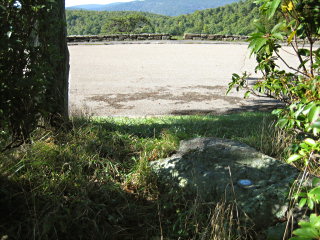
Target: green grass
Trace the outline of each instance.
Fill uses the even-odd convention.
[[[173,196],[161,191],[148,167],[148,162],[169,156],[177,150],[180,141],[197,137],[215,137],[233,139],[246,143],[267,154],[281,158],[286,144],[279,136],[280,132],[273,129],[274,117],[267,113],[244,113],[224,116],[195,116],[148,118],[108,118],[74,119],[68,131],[37,130],[32,138],[33,143],[0,155],[0,237],[8,235],[10,239],[155,239],[163,235],[165,239],[199,239],[208,233],[208,223],[212,217],[209,210],[216,206],[211,205],[201,206],[193,199],[186,199],[178,195]],[[202,239],[215,239],[210,236]]]
[[[178,35],[175,35],[177,36],[173,36],[172,35],[171,40],[184,40],[184,36],[180,35],[182,36]]]

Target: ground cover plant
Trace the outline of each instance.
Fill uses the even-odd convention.
[[[168,156],[176,150],[180,140],[203,136],[233,139],[244,142],[267,154],[281,158],[286,144],[281,132],[276,131],[274,127],[274,117],[268,113],[244,113],[224,116],[195,116],[152,118],[141,119],[117,118],[80,119],[72,121],[68,131],[55,131],[40,129],[33,133],[31,140],[32,144],[24,145],[17,149],[5,152],[0,155],[0,212],[0,237],[7,236],[11,239],[162,239],[230,239],[231,234],[225,226],[226,217],[221,217],[219,210],[231,213],[231,207],[221,202],[218,207],[212,203],[202,204],[196,199],[185,199],[178,193],[173,197],[158,188],[154,177],[148,167],[148,162]]]

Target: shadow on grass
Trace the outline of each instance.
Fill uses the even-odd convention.
[[[36,189],[38,186],[34,183],[27,183],[12,181],[7,178],[0,177],[0,239],[7,239],[3,236],[8,236],[8,239],[92,239],[149,239],[159,230],[153,228],[157,226],[150,226],[158,221],[155,202],[137,198],[134,194],[127,193],[115,185],[111,186],[110,183],[99,184],[89,183],[81,184],[72,190],[67,186],[56,186],[57,188],[55,192],[41,191]]]
[[[137,119],[121,118],[93,119],[95,120],[82,119],[74,121],[72,131],[39,135],[38,140],[34,144],[3,155],[0,172],[0,238],[4,235],[8,235],[10,239],[150,239],[161,234],[161,226],[165,236],[174,239],[195,239],[194,232],[196,224],[207,226],[208,222],[201,223],[196,222],[201,216],[194,215],[194,219],[190,221],[190,200],[185,200],[179,196],[168,196],[167,192],[154,193],[151,182],[139,183],[139,178],[134,178],[141,173],[137,166],[144,155],[153,155],[146,160],[169,156],[172,151],[171,142],[198,137],[215,137],[239,140],[259,149],[264,143],[263,133],[271,132],[267,128],[274,119],[269,113],[245,113],[221,116],[187,116]],[[169,144],[166,150],[161,149],[162,144]],[[153,152],[154,148],[160,148],[159,152]],[[201,218],[208,220],[208,215]],[[164,136],[169,134],[171,138]],[[151,176],[143,176],[148,179]]]
[[[255,101],[256,105],[242,106],[238,106],[235,108],[229,108],[226,110],[200,110],[196,109],[186,110],[175,111],[170,114],[179,116],[190,115],[219,115],[223,114],[224,115],[237,114],[245,112],[263,112],[267,113],[272,111],[273,110],[278,108],[283,107],[283,104],[277,103],[279,102],[275,100],[271,102],[274,102],[270,104],[271,100],[267,99],[269,100],[257,100]]]
[[[168,132],[176,137],[179,141],[199,137],[212,137],[223,138],[241,141],[259,150],[264,151],[263,145],[265,145],[264,141],[269,140],[270,135],[273,131],[273,129],[276,118],[268,112],[247,112],[245,113],[215,116],[217,115],[206,115],[202,116],[198,115],[194,116],[183,116],[156,118],[132,119],[115,119],[109,118],[103,119],[97,119],[92,122],[93,125],[101,129],[105,129],[110,132],[118,132],[122,134],[127,134],[135,136],[139,138],[160,138],[164,132]],[[263,152],[272,155],[272,151]]]

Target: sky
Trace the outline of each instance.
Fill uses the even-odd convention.
[[[78,5],[89,4],[107,4],[117,2],[129,2],[134,0],[65,0],[65,3],[66,7],[74,6]]]

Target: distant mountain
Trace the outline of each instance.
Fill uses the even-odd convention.
[[[142,26],[130,33],[167,33],[176,36],[180,36],[186,33],[191,33],[241,35],[247,35],[251,33],[255,30],[255,23],[254,19],[263,17],[259,13],[259,6],[255,4],[255,0],[246,0],[237,2],[216,8],[207,9],[188,14],[173,17],[149,13],[129,11],[94,11],[72,10],[66,10],[66,16],[69,35],[88,35],[113,34],[112,30],[105,27],[108,23],[119,17],[125,19],[126,17],[138,14],[147,18],[152,27]],[[266,28],[271,30],[278,20],[274,18],[274,21],[267,19],[262,20]]]
[[[65,9],[72,10],[83,10],[98,11],[106,5],[96,4],[88,4],[86,5],[80,5],[69,7],[68,7]]]
[[[65,9],[72,10],[81,10],[98,11],[105,11],[104,9],[106,6],[111,7],[121,4],[123,4],[120,2],[115,2],[117,3],[103,4],[93,4],[79,5],[68,7]]]
[[[66,9],[73,10],[80,9],[84,10],[107,11],[136,11],[153,13],[165,15],[170,16],[177,16],[183,14],[188,14],[193,12],[197,10],[201,10],[209,8],[214,8],[226,5],[232,3],[240,1],[238,0],[136,0],[131,2],[118,3],[114,3],[103,5],[98,5],[94,4],[84,5],[69,7]]]

